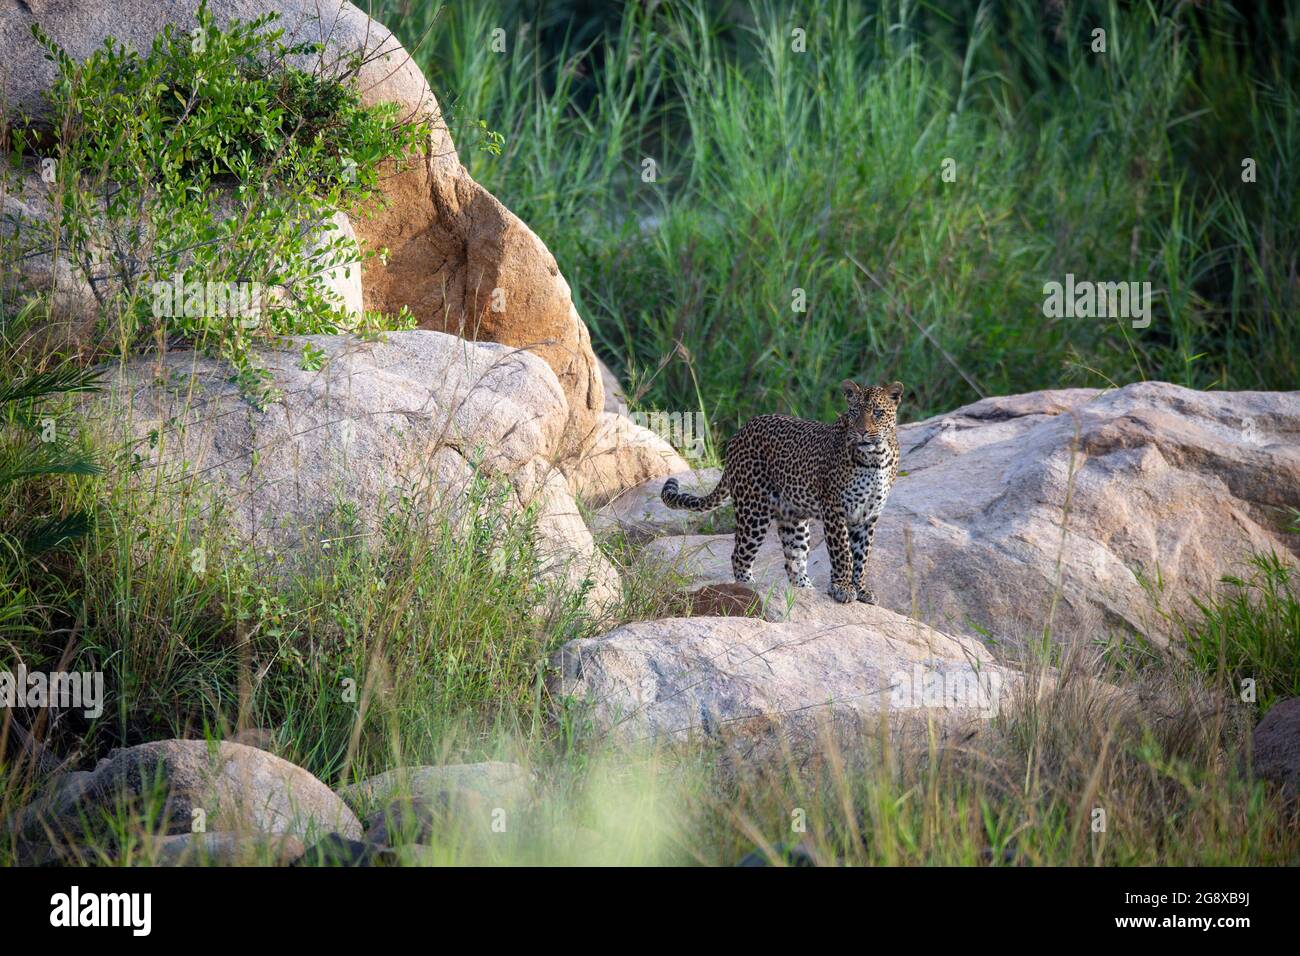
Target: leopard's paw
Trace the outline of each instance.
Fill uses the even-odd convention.
[[[855,599],[856,593],[855,589],[850,586],[846,588],[838,585],[832,584],[827,593],[838,603],[850,603]]]
[[[873,591],[865,589],[858,592],[857,599],[860,602],[874,605],[876,602],[876,597]]]
[[[795,577],[791,579],[791,585],[798,589],[810,589],[815,587],[807,574]]]

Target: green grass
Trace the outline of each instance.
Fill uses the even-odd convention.
[[[751,853],[779,865],[792,847],[821,865],[1292,865],[1300,856],[1295,812],[1273,789],[1235,770],[1251,720],[1249,708],[1197,709],[1188,705],[1202,689],[1186,668],[1164,670],[1118,696],[1097,678],[1115,676],[1081,653],[1064,660],[1049,688],[1038,693],[1045,672],[1032,668],[1029,688],[974,737],[902,741],[868,724],[811,763],[793,756],[737,769],[726,751],[708,746],[628,752],[590,742],[577,749],[549,746],[505,733],[492,737],[493,755],[519,761],[534,774],[533,800],[510,810],[499,833],[468,817],[437,832],[409,865],[522,864],[731,865]],[[135,865],[155,858],[149,821],[158,819],[162,794],[147,793],[144,799],[106,814],[85,858],[101,864]],[[474,736],[442,736],[432,750],[410,714],[393,724],[394,762],[440,758],[474,748]],[[316,739],[314,730],[299,726],[276,750],[291,757],[298,742]],[[401,697],[410,686],[390,685],[380,692]]]
[[[1274,553],[1253,556],[1249,577],[1224,579],[1231,589],[1227,596],[1217,601],[1197,602],[1202,618],[1183,627],[1183,640],[1193,663],[1207,674],[1218,677],[1221,688],[1227,695],[1243,695],[1249,690],[1261,716],[1279,699],[1300,696],[1300,583],[1295,580],[1295,567]]]
[[[373,6],[416,54],[448,111],[465,166],[547,241],[564,271],[598,350],[630,381],[643,406],[704,411],[722,439],[754,413],[780,411],[823,418],[836,412],[834,385],[847,376],[907,383],[911,416],[943,411],[981,397],[1040,388],[1163,379],[1199,388],[1291,388],[1298,379],[1295,269],[1300,213],[1293,187],[1300,136],[1299,4],[1254,31],[1230,5],[1070,3],[903,3],[707,4],[631,4],[607,15],[603,36],[584,15],[566,27],[512,2],[428,4],[386,0]],[[1043,285],[1070,272],[1099,281],[1151,281],[1156,299],[1149,329],[1115,320],[1044,318]],[[479,119],[506,135],[500,156],[475,148]],[[1106,54],[1090,52],[1091,29],[1100,23],[1109,32]],[[493,53],[486,38],[499,26],[509,37],[506,53]],[[790,50],[794,25],[807,31],[807,53]],[[1257,161],[1257,182],[1241,182],[1242,158]],[[640,178],[646,157],[658,163],[656,183]],[[939,175],[945,158],[955,160],[955,183]],[[806,294],[806,312],[791,310],[796,288]]]

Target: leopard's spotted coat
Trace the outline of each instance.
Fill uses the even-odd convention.
[[[790,584],[800,588],[812,587],[807,571],[810,518],[822,520],[833,571],[828,594],[841,603],[857,600],[874,604],[875,596],[866,586],[866,570],[876,523],[897,475],[899,448],[896,431],[896,414],[903,390],[901,383],[863,388],[848,380],[842,386],[848,408],[833,425],[778,415],[763,415],[750,420],[726,445],[724,473],[717,487],[704,497],[681,492],[675,479],[666,481],[660,496],[668,507],[699,511],[714,509],[730,495],[735,504],[736,526],[732,563],[736,582],[752,582],[751,566],[773,520],[777,522]]]

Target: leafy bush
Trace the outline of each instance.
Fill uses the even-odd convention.
[[[284,44],[273,13],[220,30],[204,0],[197,11],[198,28],[189,36],[167,26],[144,55],[110,41],[79,65],[37,26],[33,32],[59,70],[50,97],[52,127],[62,133],[54,147],[51,204],[58,214],[57,231],[43,251],[63,250],[73,261],[101,304],[104,340],[128,350],[149,342],[184,341],[227,357],[250,387],[260,379],[248,355],[252,342],[288,335],[372,328],[381,318],[348,316],[322,280],[330,270],[362,259],[354,241],[338,233],[331,217],[375,195],[382,164],[402,161],[428,141],[428,121],[401,118],[397,104],[364,107],[350,82],[364,64],[359,53],[340,63],[325,63],[322,44]],[[30,129],[16,137],[19,151],[38,142]],[[314,72],[299,67],[314,61]]]

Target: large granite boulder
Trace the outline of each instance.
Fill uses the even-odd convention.
[[[668,441],[651,430],[618,413],[600,412],[592,439],[581,451],[560,463],[567,476],[571,490],[581,500],[590,505],[601,505],[628,489],[640,486],[650,479],[688,470],[689,464]]]
[[[383,517],[402,506],[418,521],[429,515],[456,514],[476,480],[495,482],[507,492],[502,505],[509,515],[531,506],[536,517],[537,543],[545,576],[577,586],[590,578],[589,600],[598,605],[618,599],[619,574],[596,547],[561,472],[551,465],[563,440],[568,414],[564,396],[552,369],[536,355],[497,344],[473,343],[440,332],[415,330],[372,339],[347,336],[306,336],[258,354],[279,397],[259,410],[240,389],[226,363],[191,352],[171,352],[159,361],[143,358],[114,369],[107,389],[87,410],[99,427],[128,430],[154,465],[195,476],[220,499],[237,535],[255,554],[308,555],[339,533],[337,518],[341,507],[353,508],[361,526],[350,534],[374,531]],[[313,349],[320,369],[304,369],[303,348]]]
[[[592,731],[620,744],[657,743],[693,737],[718,742],[762,755],[787,751],[802,755],[820,750],[828,740],[858,741],[885,720],[891,728],[938,726],[956,730],[996,715],[1023,683],[1018,674],[995,664],[988,650],[976,640],[951,636],[885,609],[860,605],[845,608],[827,600],[799,606],[781,623],[742,617],[692,617],[630,623],[598,638],[573,640],[553,656],[549,690],[566,707],[579,706]]]

